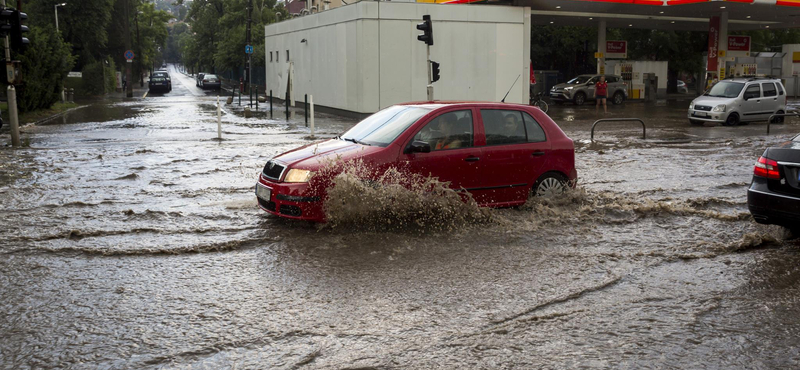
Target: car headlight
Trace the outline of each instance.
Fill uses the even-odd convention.
[[[691,110],[694,109],[694,101],[692,101],[689,106],[690,111]]]
[[[716,106],[711,110],[714,112],[725,112],[726,108],[726,105],[724,104],[720,104]]]
[[[290,169],[286,175],[284,181],[291,183],[301,183],[308,182],[314,172],[308,170],[296,169]]]

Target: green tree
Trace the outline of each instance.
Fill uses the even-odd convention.
[[[22,63],[22,73],[24,84],[18,88],[18,95],[17,104],[20,112],[25,112],[43,108],[48,108],[60,99],[60,94],[63,88],[63,81],[75,62],[75,57],[71,55],[71,45],[63,41],[54,26],[31,26],[29,35],[30,43],[23,54],[17,56]]]

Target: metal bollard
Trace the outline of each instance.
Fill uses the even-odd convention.
[[[239,96],[237,97],[239,97],[238,101],[238,105],[241,106],[241,91],[239,91]]]
[[[64,87],[61,93],[61,101],[62,103],[66,103],[66,97],[68,88]]]
[[[74,88],[69,88],[68,99],[70,103],[74,103]]]
[[[314,109],[313,96],[314,95],[310,96],[310,108],[311,122],[310,129],[311,137],[314,137],[315,132],[314,115]]]
[[[287,122],[289,119],[289,108],[290,98],[289,93],[287,90],[285,100],[286,112],[286,116]]]
[[[308,102],[308,94],[305,94],[304,97],[304,106],[305,124],[307,128],[308,126],[308,107],[309,109]]]
[[[269,94],[269,98],[270,114],[271,119],[273,116],[273,99],[272,90],[270,90]]]

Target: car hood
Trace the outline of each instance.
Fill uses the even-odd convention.
[[[561,90],[567,87],[578,87],[586,85],[584,84],[575,84],[561,83],[553,86],[553,89],[556,89]]]
[[[365,156],[383,149],[382,147],[364,145],[338,139],[330,139],[330,140],[314,143],[286,152],[275,157],[274,159],[286,164],[292,168],[300,168],[304,169],[315,170],[335,160],[348,160]]]
[[[693,104],[698,105],[711,106],[713,109],[716,105],[723,104],[730,105],[735,104],[736,98],[711,97],[711,96],[701,96],[693,100]]]

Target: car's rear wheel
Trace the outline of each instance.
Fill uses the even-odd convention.
[[[739,115],[736,113],[731,113],[728,117],[724,123],[725,126],[734,126],[738,124],[739,124]]]
[[[574,104],[579,106],[584,104],[586,100],[586,95],[582,92],[577,94],[576,95],[574,98]]]
[[[623,103],[624,101],[624,97],[623,93],[618,91],[613,95],[612,102],[615,105],[619,105]]]
[[[776,124],[785,122],[784,121],[784,117],[773,117],[773,118],[771,122]],[[780,110],[775,113],[776,114],[784,114],[784,111]]]
[[[555,197],[563,195],[567,191],[569,187],[567,178],[560,174],[551,172],[543,175],[537,180],[532,189],[532,195],[539,197]]]

